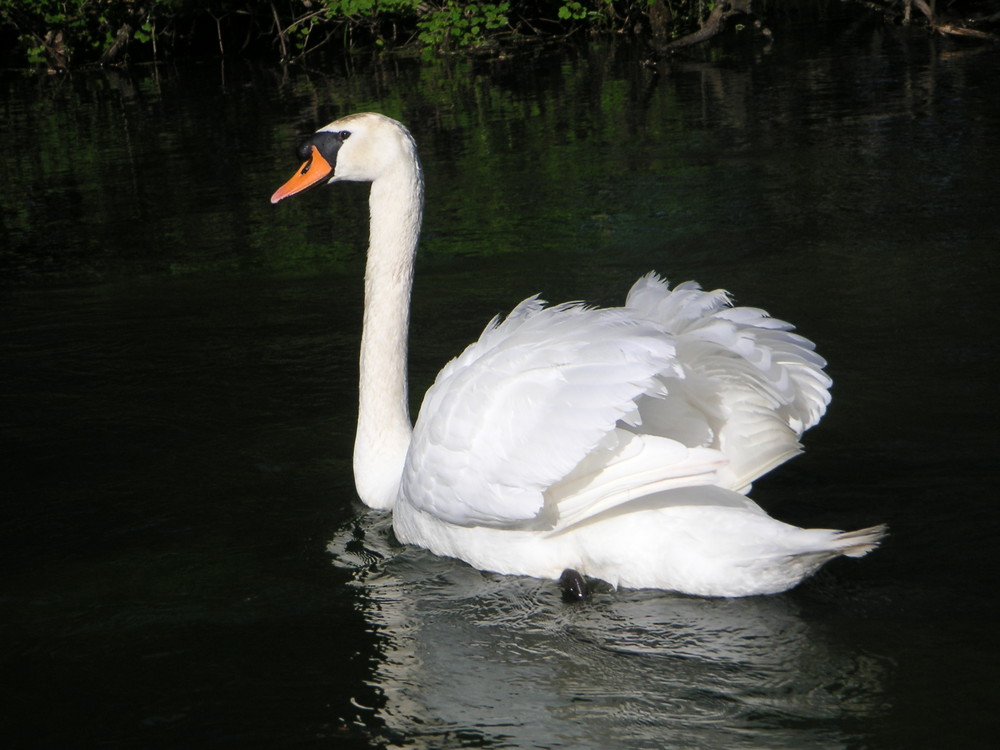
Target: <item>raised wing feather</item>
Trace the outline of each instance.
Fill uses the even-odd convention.
[[[401,489],[411,504],[453,524],[505,526],[538,519],[545,505],[544,490],[570,473],[618,422],[637,422],[636,398],[660,392],[659,374],[677,373],[673,343],[655,323],[637,319],[622,309],[591,309],[575,303],[546,307],[533,297],[521,303],[506,319],[492,321],[479,339],[445,367],[425,396],[408,454]]]
[[[753,480],[800,451],[799,436],[819,421],[829,402],[830,379],[823,371],[826,362],[816,353],[812,342],[793,332],[793,326],[753,307],[731,307],[728,294],[720,290],[707,292],[691,281],[670,290],[661,278],[650,273],[637,281],[628,296],[627,306],[641,316],[654,320],[673,334],[683,377],[666,376],[663,385],[670,395],[662,400],[644,399],[640,405],[645,430],[679,440],[688,445],[707,445],[722,451],[730,462],[719,479],[722,486],[746,492]]]

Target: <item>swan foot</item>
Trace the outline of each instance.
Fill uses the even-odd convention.
[[[589,595],[589,591],[585,578],[577,571],[573,569],[567,569],[562,572],[559,581],[563,601],[569,603],[583,600]]]

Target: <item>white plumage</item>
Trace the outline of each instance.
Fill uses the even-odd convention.
[[[272,198],[273,203],[314,184],[345,179],[371,181],[371,236],[368,256],[355,476],[360,498],[373,507],[391,509],[398,539],[494,572],[556,578],[567,568],[623,586],[671,589],[692,594],[734,596],[785,591],[837,555],[860,556],[874,548],[886,531],[883,525],[852,532],[799,528],[774,520],[745,496],[754,480],[800,451],[799,436],[822,418],[829,400],[825,362],[790,325],[754,308],[732,307],[725,291],[706,292],[690,281],[673,288],[653,273],[637,280],[622,307],[597,309],[577,303],[548,306],[533,296],[489,323],[479,339],[445,366],[425,396],[415,426],[409,427],[405,371],[409,297],[422,207],[422,176],[412,137],[399,122],[369,112],[344,118],[321,129],[300,150],[307,163]]]

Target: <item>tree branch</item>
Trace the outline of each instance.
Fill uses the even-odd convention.
[[[654,40],[653,45],[661,54],[670,54],[680,49],[698,44],[708,40],[722,32],[725,28],[728,20],[735,16],[751,16],[751,0],[720,0],[716,5],[697,31],[679,38],[668,43],[663,44]]]

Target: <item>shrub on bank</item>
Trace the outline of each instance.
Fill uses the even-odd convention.
[[[183,54],[208,55],[240,54],[265,59],[299,61],[322,49],[420,49],[426,53],[475,50],[496,51],[532,39],[562,38],[573,34],[598,32],[626,34],[645,40],[653,54],[666,54],[715,36],[728,26],[752,25],[768,35],[757,16],[807,9],[820,18],[837,0],[758,0],[751,5],[751,0],[503,0],[492,2],[461,2],[454,0],[165,0],[0,0],[0,45],[12,48],[8,63],[41,65],[54,72],[90,65],[123,64],[131,59],[160,60]],[[956,0],[946,8],[953,18],[942,17],[926,0],[859,0],[863,5],[902,25],[918,21],[936,33],[995,40],[993,31],[1000,23],[1000,0]]]

